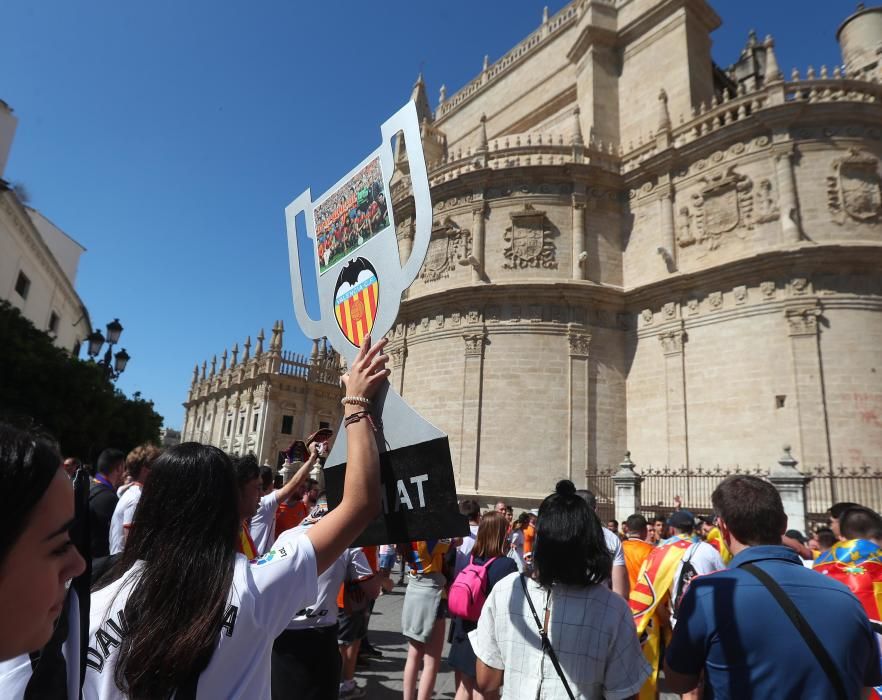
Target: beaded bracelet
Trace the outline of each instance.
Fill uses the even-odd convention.
[[[369,408],[372,404],[371,400],[365,397],[357,396],[344,396],[341,400],[341,404],[344,405],[348,404],[353,405],[361,405]]]
[[[359,411],[346,416],[344,420],[344,427],[347,427],[361,421],[362,419],[366,419],[375,433],[377,432],[378,428],[382,428],[382,420],[378,418],[375,422],[369,411]]]

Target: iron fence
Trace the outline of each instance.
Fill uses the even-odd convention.
[[[597,507],[596,511],[599,518],[604,525],[610,520],[615,519],[615,487],[611,477],[617,472],[618,467],[605,466],[597,468],[586,473],[586,488],[594,493],[597,499]]]
[[[806,489],[807,525],[811,528],[828,524],[827,510],[836,502],[853,502],[869,508],[877,512],[882,512],[882,471],[867,465],[855,467],[818,465],[809,467],[803,466],[800,471],[811,477]]]
[[[642,479],[639,512],[648,518],[659,516],[665,517],[678,508],[687,509],[698,517],[713,513],[711,495],[718,483],[727,477],[736,474],[745,474],[767,477],[769,470],[758,465],[751,467],[736,465],[728,466],[716,465],[712,467],[696,466],[669,467],[669,466],[637,466],[635,471]],[[612,477],[620,468],[616,466],[598,467],[586,473],[587,488],[597,495],[597,513],[603,523],[615,518],[615,489]]]
[[[698,517],[713,513],[711,494],[721,480],[732,475],[753,475],[765,478],[769,476],[769,469],[760,465],[750,466],[739,465],[704,467],[641,466],[634,470],[642,479],[639,512],[648,518],[659,516],[666,518],[677,508],[687,509]],[[809,530],[828,523],[827,510],[836,502],[855,502],[882,514],[882,470],[868,465],[856,467],[837,466],[832,468],[826,465],[810,466],[800,465],[799,471],[811,478],[806,487],[806,525]],[[615,488],[612,476],[620,469],[618,465],[597,467],[586,473],[587,487],[597,495],[597,515],[605,523],[615,517]]]

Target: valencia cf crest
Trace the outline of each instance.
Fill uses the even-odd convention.
[[[376,271],[369,261],[361,256],[343,266],[337,280],[334,294],[336,319],[341,331],[348,341],[357,347],[361,345],[363,338],[369,334],[373,326],[377,311],[379,295],[379,282]]]

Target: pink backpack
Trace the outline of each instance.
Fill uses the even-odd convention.
[[[489,565],[498,557],[493,557],[481,565],[474,564],[474,557],[470,557],[470,562],[456,577],[448,592],[448,608],[451,614],[473,622],[478,620],[488,593],[488,573]]]

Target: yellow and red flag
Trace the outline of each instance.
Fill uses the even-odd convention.
[[[641,689],[639,696],[640,700],[652,700],[658,697],[658,675],[661,664],[661,649],[669,641],[670,625],[668,610],[668,595],[673,585],[677,567],[689,548],[694,544],[690,541],[678,539],[654,549],[645,560],[637,577],[636,585],[631,589],[629,603],[636,626],[642,649],[645,657],[652,667],[652,672]]]
[[[719,553],[724,564],[728,565],[732,558],[732,555],[727,546],[718,527],[713,527],[706,537],[706,541],[714,547]]]
[[[237,551],[244,554],[249,561],[257,558],[258,554],[254,543],[249,531],[247,523],[243,521],[240,526],[239,536],[237,540]]]

